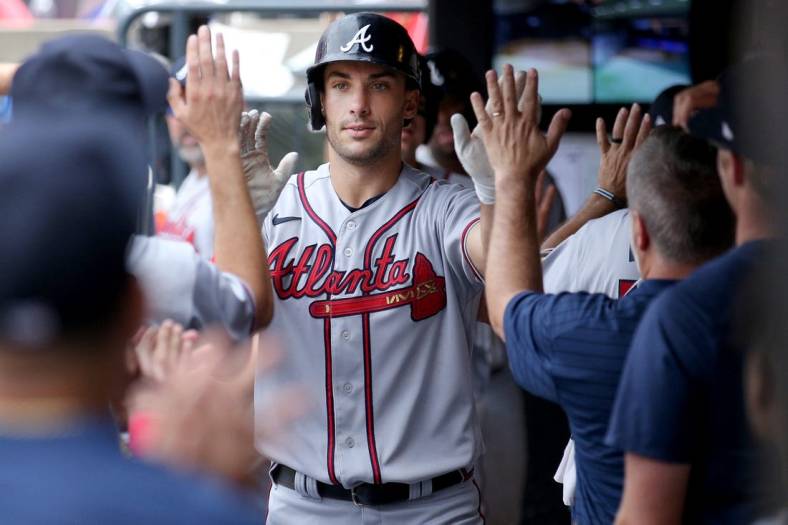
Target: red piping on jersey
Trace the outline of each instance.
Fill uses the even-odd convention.
[[[333,392],[333,372],[331,338],[331,320],[329,316],[324,321],[325,380],[326,394],[327,436],[327,469],[330,481],[335,485],[339,484],[335,474],[334,460],[335,450],[335,422]],[[335,257],[336,235],[331,229],[316,213],[311,206],[306,196],[304,180],[306,174],[302,171],[297,178],[297,187],[302,205],[309,216],[327,235],[332,247],[332,267]],[[327,294],[327,299],[330,299],[330,294]]]
[[[333,393],[332,364],[331,331],[331,319],[327,317],[324,321],[324,337],[325,359],[325,381],[326,393],[328,438],[327,451],[327,468],[330,481],[335,485],[339,484],[335,475],[334,464],[335,442],[335,429],[334,416]]]
[[[372,388],[372,362],[370,336],[370,314],[365,312],[362,316],[362,333],[364,364],[365,388],[365,405],[368,449],[373,473],[374,483],[382,484],[382,478],[377,451],[374,428],[374,410]],[[383,234],[407,214],[415,208],[422,195],[419,195],[416,199],[404,207],[378,229],[370,238],[365,249],[364,268],[371,270],[371,261],[373,248]],[[367,291],[362,295],[368,295]]]
[[[480,222],[480,217],[477,217],[469,222],[463,231],[461,237],[461,245],[462,253],[464,257],[469,264],[471,268],[476,276],[480,281],[484,282],[484,278],[476,267],[472,260],[467,252],[466,245],[466,239],[469,232],[473,226]]]
[[[305,191],[305,186],[304,182],[306,173],[302,172],[297,177],[297,185],[301,202],[310,218],[324,231],[329,238],[331,244],[335,247],[337,240],[337,236],[329,226],[317,214],[311,206],[307,198]]]

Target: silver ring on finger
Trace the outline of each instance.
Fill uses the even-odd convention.
[[[493,112],[491,115],[493,118],[502,116],[503,113],[501,112]]]

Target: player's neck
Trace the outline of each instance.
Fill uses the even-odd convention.
[[[394,151],[395,155],[382,159],[377,163],[361,166],[349,163],[336,154],[333,150],[329,150],[329,166],[332,185],[338,196],[348,206],[359,208],[368,200],[386,192],[396,184],[402,168],[402,162],[399,156],[399,151]]]
[[[775,226],[775,221],[772,214],[769,209],[768,205],[758,201],[758,203],[748,203],[743,208],[736,211],[736,223],[735,242],[737,246],[744,244],[751,241],[774,238],[778,236],[778,230]]]

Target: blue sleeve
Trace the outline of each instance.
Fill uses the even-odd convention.
[[[549,320],[548,313],[549,307],[546,298],[551,296],[529,292],[523,292],[512,299],[506,307],[504,315],[504,331],[509,364],[514,378],[518,385],[536,395],[554,402],[557,402],[555,385],[549,373],[551,340],[548,325]]]
[[[577,358],[577,340],[581,340],[588,335],[587,327],[606,325],[615,315],[612,305],[616,302],[605,295],[583,293],[539,294],[531,292],[523,292],[512,299],[507,306],[504,315],[504,331],[510,367],[515,381],[523,388],[536,395],[554,402],[560,402],[555,383],[556,374],[570,362],[576,367],[581,366],[583,361]]]
[[[699,369],[703,367],[703,348],[710,339],[704,329],[704,319],[694,312],[676,295],[668,292],[654,302],[646,313],[637,330],[629,352],[617,394],[606,438],[606,444],[623,451],[666,462],[685,463],[690,461],[704,414],[699,404],[697,377]]]

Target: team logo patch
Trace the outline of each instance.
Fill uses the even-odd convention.
[[[344,45],[340,47],[340,50],[346,53],[352,49],[354,45],[358,44],[365,52],[369,53],[373,51],[375,45],[369,44],[373,36],[367,34],[371,24],[369,24],[358,30],[358,31],[351,40]]]

